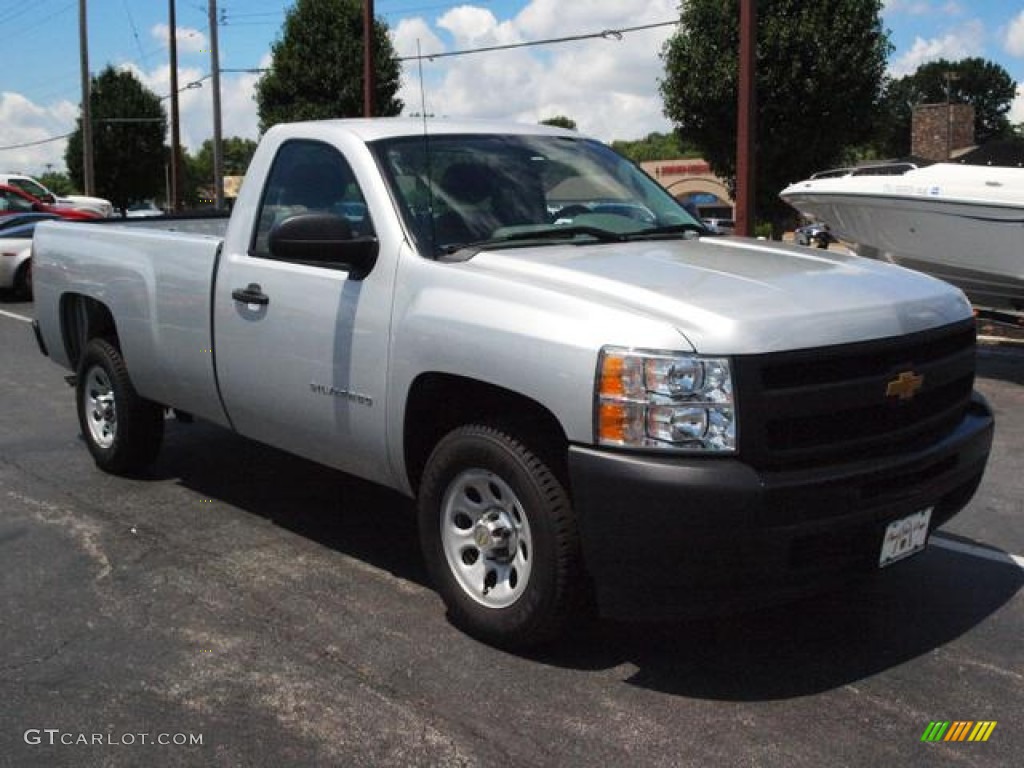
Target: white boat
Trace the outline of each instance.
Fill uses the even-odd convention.
[[[800,212],[828,224],[835,236],[852,244],[857,253],[922,271],[960,286],[975,305],[997,309],[1024,310],[1024,168],[941,163],[919,167],[907,162],[825,171],[785,188],[779,195]]]

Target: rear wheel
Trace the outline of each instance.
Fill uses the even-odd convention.
[[[105,339],[93,339],[87,345],[81,360],[77,380],[77,407],[80,426],[88,448],[96,464],[105,471],[117,474],[126,474],[138,471],[152,463],[158,454],[163,435],[163,408],[157,404],[140,397],[135,390],[119,350]]]
[[[419,497],[419,523],[421,540],[428,568],[453,622],[471,634],[496,645],[520,648],[533,646],[555,638],[579,610],[585,583],[579,552],[578,532],[568,496],[560,481],[541,457],[506,431],[483,425],[461,427],[443,438],[432,453],[425,469]]]

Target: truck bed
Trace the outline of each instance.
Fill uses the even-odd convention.
[[[34,254],[36,275],[44,277],[36,294],[40,331],[54,361],[74,369],[58,324],[74,321],[76,307],[86,296],[106,306],[115,320],[119,343],[137,391],[147,398],[226,425],[217,391],[213,360],[212,305],[214,275],[227,218],[174,219],[170,218],[95,224],[48,222],[36,228]]]

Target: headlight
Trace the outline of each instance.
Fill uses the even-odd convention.
[[[601,352],[596,387],[596,442],[601,445],[711,453],[736,452],[737,422],[730,363],[728,359],[659,352],[647,352],[606,346]]]

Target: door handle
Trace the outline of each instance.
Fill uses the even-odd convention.
[[[245,289],[239,288],[232,291],[232,298],[236,301],[248,304],[265,305],[269,304],[269,297],[263,293],[260,285],[256,283],[250,283]]]

